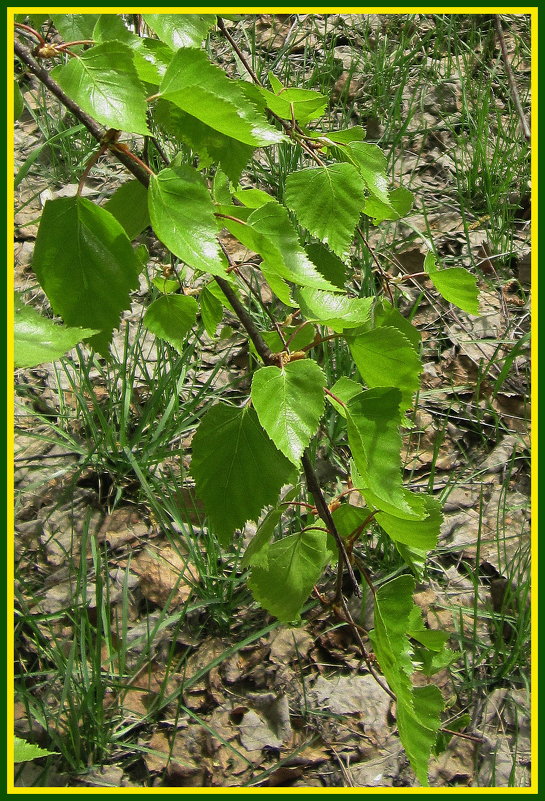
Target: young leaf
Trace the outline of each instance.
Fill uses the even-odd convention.
[[[249,520],[256,520],[263,508],[267,505],[275,503],[282,486],[292,479],[294,471],[293,465],[276,448],[262,428],[253,409],[232,407],[225,404],[218,404],[210,409],[203,418],[193,438],[191,472],[195,479],[197,493],[204,504],[211,527],[218,535],[224,544],[228,544],[234,531]]]
[[[144,316],[143,321],[146,327],[158,337],[165,340],[182,353],[186,335],[194,326],[198,309],[197,301],[192,296],[168,294],[158,298],[150,304]]]
[[[254,373],[251,392],[252,401],[261,424],[278,449],[297,466],[303,452],[316,432],[324,409],[324,394],[325,376],[316,362],[308,359],[301,359],[289,363],[280,368],[273,366],[264,367]]]
[[[285,203],[296,215],[298,220],[312,235],[321,240],[335,253],[341,258],[345,257],[349,249],[365,199],[365,183],[353,165],[344,163],[323,167],[314,167],[289,174],[286,180]]]
[[[340,158],[353,164],[359,171],[372,195],[388,207],[390,203],[388,191],[388,179],[386,174],[387,164],[383,151],[376,145],[363,142],[350,142],[343,148],[337,151]]]
[[[233,196],[248,208],[255,209],[259,208],[271,202],[277,202],[276,199],[266,192],[256,188],[243,188],[234,192]]]
[[[293,118],[303,125],[313,120],[323,116],[328,101],[327,97],[313,90],[295,88],[281,89],[279,93],[273,93],[261,87],[259,90],[266,103],[267,108],[275,114],[283,119],[291,120]]]
[[[54,323],[51,319],[44,317],[33,308],[26,305],[16,296],[14,322],[14,363],[16,368],[24,368],[33,367],[43,363],[52,362],[59,358],[81,341],[98,333],[97,329],[72,328]]]
[[[168,101],[160,99],[157,103],[155,111],[155,119],[164,129],[193,150],[199,157],[201,167],[206,167],[217,162],[233,183],[237,183],[243,170],[253,153],[254,147],[239,141],[216,130],[195,117],[181,110]]]
[[[160,95],[205,124],[227,136],[253,146],[264,146],[277,143],[285,140],[285,136],[269,124],[248,99],[238,84],[227,77],[223,70],[212,64],[202,50],[182,48],[174,55],[160,86]]]
[[[363,209],[363,213],[372,218],[373,224],[376,225],[385,220],[398,220],[405,216],[411,211],[414,201],[414,195],[408,190],[400,187],[393,190],[389,195],[389,203],[384,203],[373,195],[369,195],[366,200]]]
[[[113,329],[118,325],[121,313],[130,306],[130,291],[138,287],[138,275],[141,265],[122,226],[109,212],[86,199],[77,196],[47,201],[43,211],[34,251],[33,269],[56,314],[60,315],[69,326],[81,326],[101,330],[89,342],[101,353],[106,356]]]
[[[404,410],[412,404],[413,395],[419,387],[419,378],[422,368],[420,359],[411,344],[397,328],[387,326],[372,329],[349,340],[350,349],[359,372],[365,382],[369,387],[394,386],[400,389],[402,393],[402,403]]]
[[[268,567],[253,566],[248,585],[255,599],[268,611],[283,622],[290,622],[296,618],[327,563],[330,553],[327,547],[327,532],[313,530],[287,536],[269,545],[267,552]]]
[[[479,294],[476,277],[463,268],[450,268],[441,270],[437,269],[435,257],[431,251],[427,253],[424,263],[424,268],[435,287],[444,298],[469,314],[479,315]]]
[[[149,211],[153,229],[158,238],[180,259],[195,269],[221,276],[226,276],[226,260],[220,248],[216,235],[217,231],[213,203],[203,177],[193,167],[186,166],[175,168],[166,168],[151,178],[148,195]]]
[[[440,714],[444,707],[443,699],[437,686],[412,687],[411,676],[415,667],[412,660],[412,650],[408,636],[415,619],[412,597],[415,585],[413,577],[403,575],[384,584],[378,589],[375,598],[375,628],[370,634],[376,656],[385,677],[397,700],[396,713],[399,735],[417,777],[422,785],[428,786],[427,767],[440,725]]]
[[[401,393],[397,388],[387,387],[378,387],[360,393],[350,398],[345,407],[348,431],[348,437],[353,459],[360,477],[359,481],[355,480],[353,484],[365,494],[370,491],[370,503],[377,508],[382,509],[384,504],[388,505],[388,511],[399,510],[400,516],[406,515],[410,518],[416,518],[420,513],[420,520],[427,515],[420,500],[421,512],[417,512],[419,499],[415,497],[412,504],[408,502],[402,483],[401,469],[400,407]]]
[[[336,295],[316,289],[301,289],[296,294],[296,298],[299,304],[302,316],[309,321],[316,321],[331,328],[336,332],[341,332],[346,329],[358,328],[368,320],[374,298],[350,298],[345,295]]]
[[[107,211],[114,216],[123,227],[131,241],[150,225],[150,221],[148,209],[147,189],[137,180],[129,180],[122,184],[113,194],[104,206]]]
[[[210,29],[216,22],[216,15],[178,14],[143,14],[144,19],[149,28],[165,43],[173,50],[181,48],[200,48]]]
[[[114,41],[100,44],[70,59],[67,63],[52,70],[51,75],[60,85],[69,97],[73,100],[86,112],[106,127],[150,136],[146,118],[147,107],[145,90],[138,77],[130,48],[121,42]]]

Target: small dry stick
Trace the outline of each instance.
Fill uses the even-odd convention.
[[[527,141],[530,141],[530,129],[520,98],[516,85],[512,69],[509,60],[501,23],[501,18],[499,14],[494,14],[497,37],[499,41],[503,60],[512,96],[520,121],[523,133]]]

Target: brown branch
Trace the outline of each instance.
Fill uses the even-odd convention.
[[[49,74],[33,57],[30,51],[17,40],[14,44],[16,54],[27,67],[29,71],[39,79],[49,90],[87,129],[101,144],[105,132],[104,128],[91,117],[84,112],[71,98],[67,96],[59,85]],[[122,164],[142,183],[147,187],[149,183],[149,175],[126,153],[117,150],[115,155]]]
[[[501,18],[499,14],[494,14],[497,37],[499,41],[503,60],[509,85],[514,103],[519,117],[523,134],[527,141],[530,141],[530,129],[520,98],[516,85],[511,65],[509,59],[501,23]]]

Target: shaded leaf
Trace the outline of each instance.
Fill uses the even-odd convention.
[[[248,581],[248,585],[255,599],[268,611],[283,622],[290,622],[296,618],[320,576],[328,560],[327,533],[313,530],[287,536],[269,545],[267,553],[268,563],[267,568],[254,566]]]
[[[226,276],[226,261],[216,237],[217,230],[213,203],[203,177],[192,167],[185,166],[174,168],[166,168],[151,178],[148,193],[149,211],[153,229],[158,238],[169,248],[173,254],[193,268],[216,275]]]
[[[198,309],[197,301],[192,296],[168,294],[158,298],[150,304],[144,316],[143,321],[146,327],[158,337],[167,341],[181,353],[187,334],[194,326]]]
[[[201,167],[207,167],[214,163],[218,164],[232,182],[237,183],[242,172],[252,155],[254,147],[224,134],[187,113],[165,100],[159,100],[156,105],[155,114],[156,121],[169,133],[185,144],[199,156]]]
[[[130,48],[121,42],[114,41],[100,44],[70,59],[67,63],[52,70],[51,75],[60,85],[69,97],[73,100],[85,111],[106,127],[146,135],[150,134],[146,119],[147,107],[145,90],[138,77]]]
[[[26,305],[16,296],[14,322],[14,359],[15,367],[20,368],[34,367],[40,364],[54,361],[59,358],[78,343],[98,333],[97,329],[72,328],[54,323],[51,319],[44,317],[33,308]]]
[[[340,290],[344,290],[345,284],[347,280],[347,267],[344,262],[321,243],[312,243],[305,246],[306,253],[323,277]]]
[[[120,222],[130,240],[134,239],[151,224],[148,209],[148,193],[146,188],[136,179],[125,182],[117,189],[103,207]]]
[[[227,544],[235,530],[249,520],[255,520],[266,505],[275,504],[282,485],[288,483],[293,476],[294,466],[276,448],[260,425],[255,411],[246,407],[242,409],[223,404],[219,404],[211,408],[203,418],[193,438],[191,472],[195,479],[197,493],[203,502],[212,528],[218,535],[223,543]]]
[[[323,167],[315,167],[291,173],[287,176],[284,199],[286,204],[296,215],[298,220],[312,235],[321,240],[335,253],[342,258],[346,256],[353,238],[354,233],[365,199],[365,184],[354,165],[344,163]]]
[[[81,326],[102,330],[89,341],[102,354],[107,355],[113,329],[118,325],[121,312],[130,307],[130,290],[138,288],[138,275],[141,265],[121,224],[106,210],[80,196],[47,201],[44,207],[34,250],[33,269],[55,312],[70,326]]]
[[[420,353],[421,336],[420,331],[392,305],[390,301],[385,298],[380,298],[374,309],[374,319],[376,327],[392,327],[397,328],[410,343],[416,352]]]
[[[278,449],[293,463],[297,465],[303,452],[316,432],[324,409],[324,394],[325,376],[317,363],[309,359],[301,359],[289,363],[280,368],[273,366],[264,367],[256,371],[253,376],[251,394],[253,404],[261,424]]]
[[[183,48],[176,52],[166,72],[160,87],[160,95],[210,127],[232,138],[253,146],[264,146],[284,141],[286,137],[270,125],[247,98],[237,82],[230,80],[222,69],[212,64],[202,50]]]
[[[297,497],[299,491],[298,487],[294,487],[283,496],[283,501],[282,505],[270,511],[259,526],[247,547],[241,562],[241,567],[253,566],[268,567],[268,550],[269,544],[273,537],[276,528],[286,508],[283,504],[287,503]]]

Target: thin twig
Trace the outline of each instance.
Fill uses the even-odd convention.
[[[530,129],[520,98],[516,85],[511,65],[510,64],[501,23],[501,18],[499,14],[494,14],[496,31],[500,46],[503,60],[512,96],[520,121],[523,134],[528,142],[530,140],[531,134]]]

